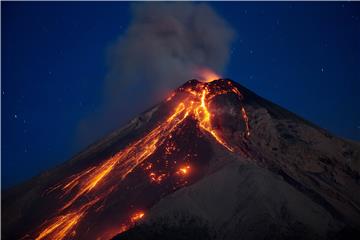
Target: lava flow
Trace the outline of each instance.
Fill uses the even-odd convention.
[[[88,168],[68,178],[46,191],[44,195],[53,194],[61,200],[62,204],[52,217],[44,221],[36,231],[27,235],[37,240],[46,239],[54,239],[58,240],[76,238],[78,232],[78,227],[84,220],[90,212],[100,208],[104,201],[135,168],[141,167],[148,176],[149,183],[160,184],[168,178],[175,176],[185,178],[192,174],[189,164],[182,164],[173,172],[154,172],[152,162],[143,167],[146,160],[162,146],[166,144],[167,139],[171,138],[173,133],[182,126],[186,119],[194,120],[201,131],[229,151],[236,152],[236,146],[231,145],[213,124],[213,120],[216,113],[211,107],[212,100],[217,96],[231,94],[242,100],[243,96],[235,86],[229,81],[224,80],[199,82],[194,80],[180,88],[166,100],[175,106],[170,115],[153,129],[142,137],[99,164]],[[119,223],[118,233],[126,230],[133,226],[135,222],[143,218],[145,213],[140,211],[130,216],[123,223]],[[250,135],[250,130],[247,114],[243,106],[238,110],[244,120],[246,137]],[[168,143],[163,154],[169,154],[177,148]],[[184,186],[180,182],[174,188]]]

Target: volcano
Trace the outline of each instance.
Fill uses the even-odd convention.
[[[239,84],[228,79],[219,79],[205,82],[190,80],[172,92],[168,98],[137,117],[121,128],[61,165],[3,193],[2,232],[3,239],[50,239],[54,240],[83,239],[280,239],[347,239],[360,236],[360,143],[334,137],[325,130],[262,98]]]

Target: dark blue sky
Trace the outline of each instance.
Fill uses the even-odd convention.
[[[102,102],[104,90],[104,78],[107,72],[107,49],[125,30],[131,18],[128,3],[114,2],[32,3],[2,2],[2,91],[1,95],[2,105],[2,186],[7,187],[13,185],[66,160],[81,149],[76,139],[80,121],[98,112]],[[317,2],[295,3],[226,2],[209,4],[230,23],[237,32],[238,37],[232,48],[232,55],[225,76],[233,79],[266,98],[292,111],[337,135],[352,139],[360,140],[360,4],[348,2],[321,3]],[[120,123],[129,119],[119,119]]]

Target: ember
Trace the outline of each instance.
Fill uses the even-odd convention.
[[[190,170],[190,166],[189,165],[179,168],[179,170],[177,172],[178,174],[183,175],[187,175],[188,174]]]
[[[136,222],[143,218],[145,214],[143,211],[139,211],[132,215],[131,220],[131,222]]]

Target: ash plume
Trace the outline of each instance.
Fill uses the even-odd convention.
[[[136,114],[162,99],[167,91],[176,87],[188,80],[196,77],[196,69],[205,67],[221,74],[228,63],[230,47],[235,35],[234,31],[223,18],[216,13],[209,5],[202,3],[139,3],[131,5],[132,19],[127,30],[109,49],[109,71],[105,81],[105,87],[103,109],[101,109],[101,119],[82,122],[81,127],[87,141],[103,135],[104,131],[96,136],[89,136],[89,133],[94,133],[93,125],[98,126],[100,121],[102,126],[107,126],[109,131]]]
[[[137,4],[133,5],[133,18],[127,31],[112,48],[110,67],[110,72],[108,78],[108,83],[112,89],[117,89],[128,82],[132,81],[150,84],[157,89],[171,88],[175,87],[184,82],[184,80],[194,78],[194,70],[199,67],[208,67],[219,73],[223,71],[229,57],[229,48],[234,36],[234,32],[228,24],[209,6],[205,4],[183,3],[161,3],[157,4]]]

